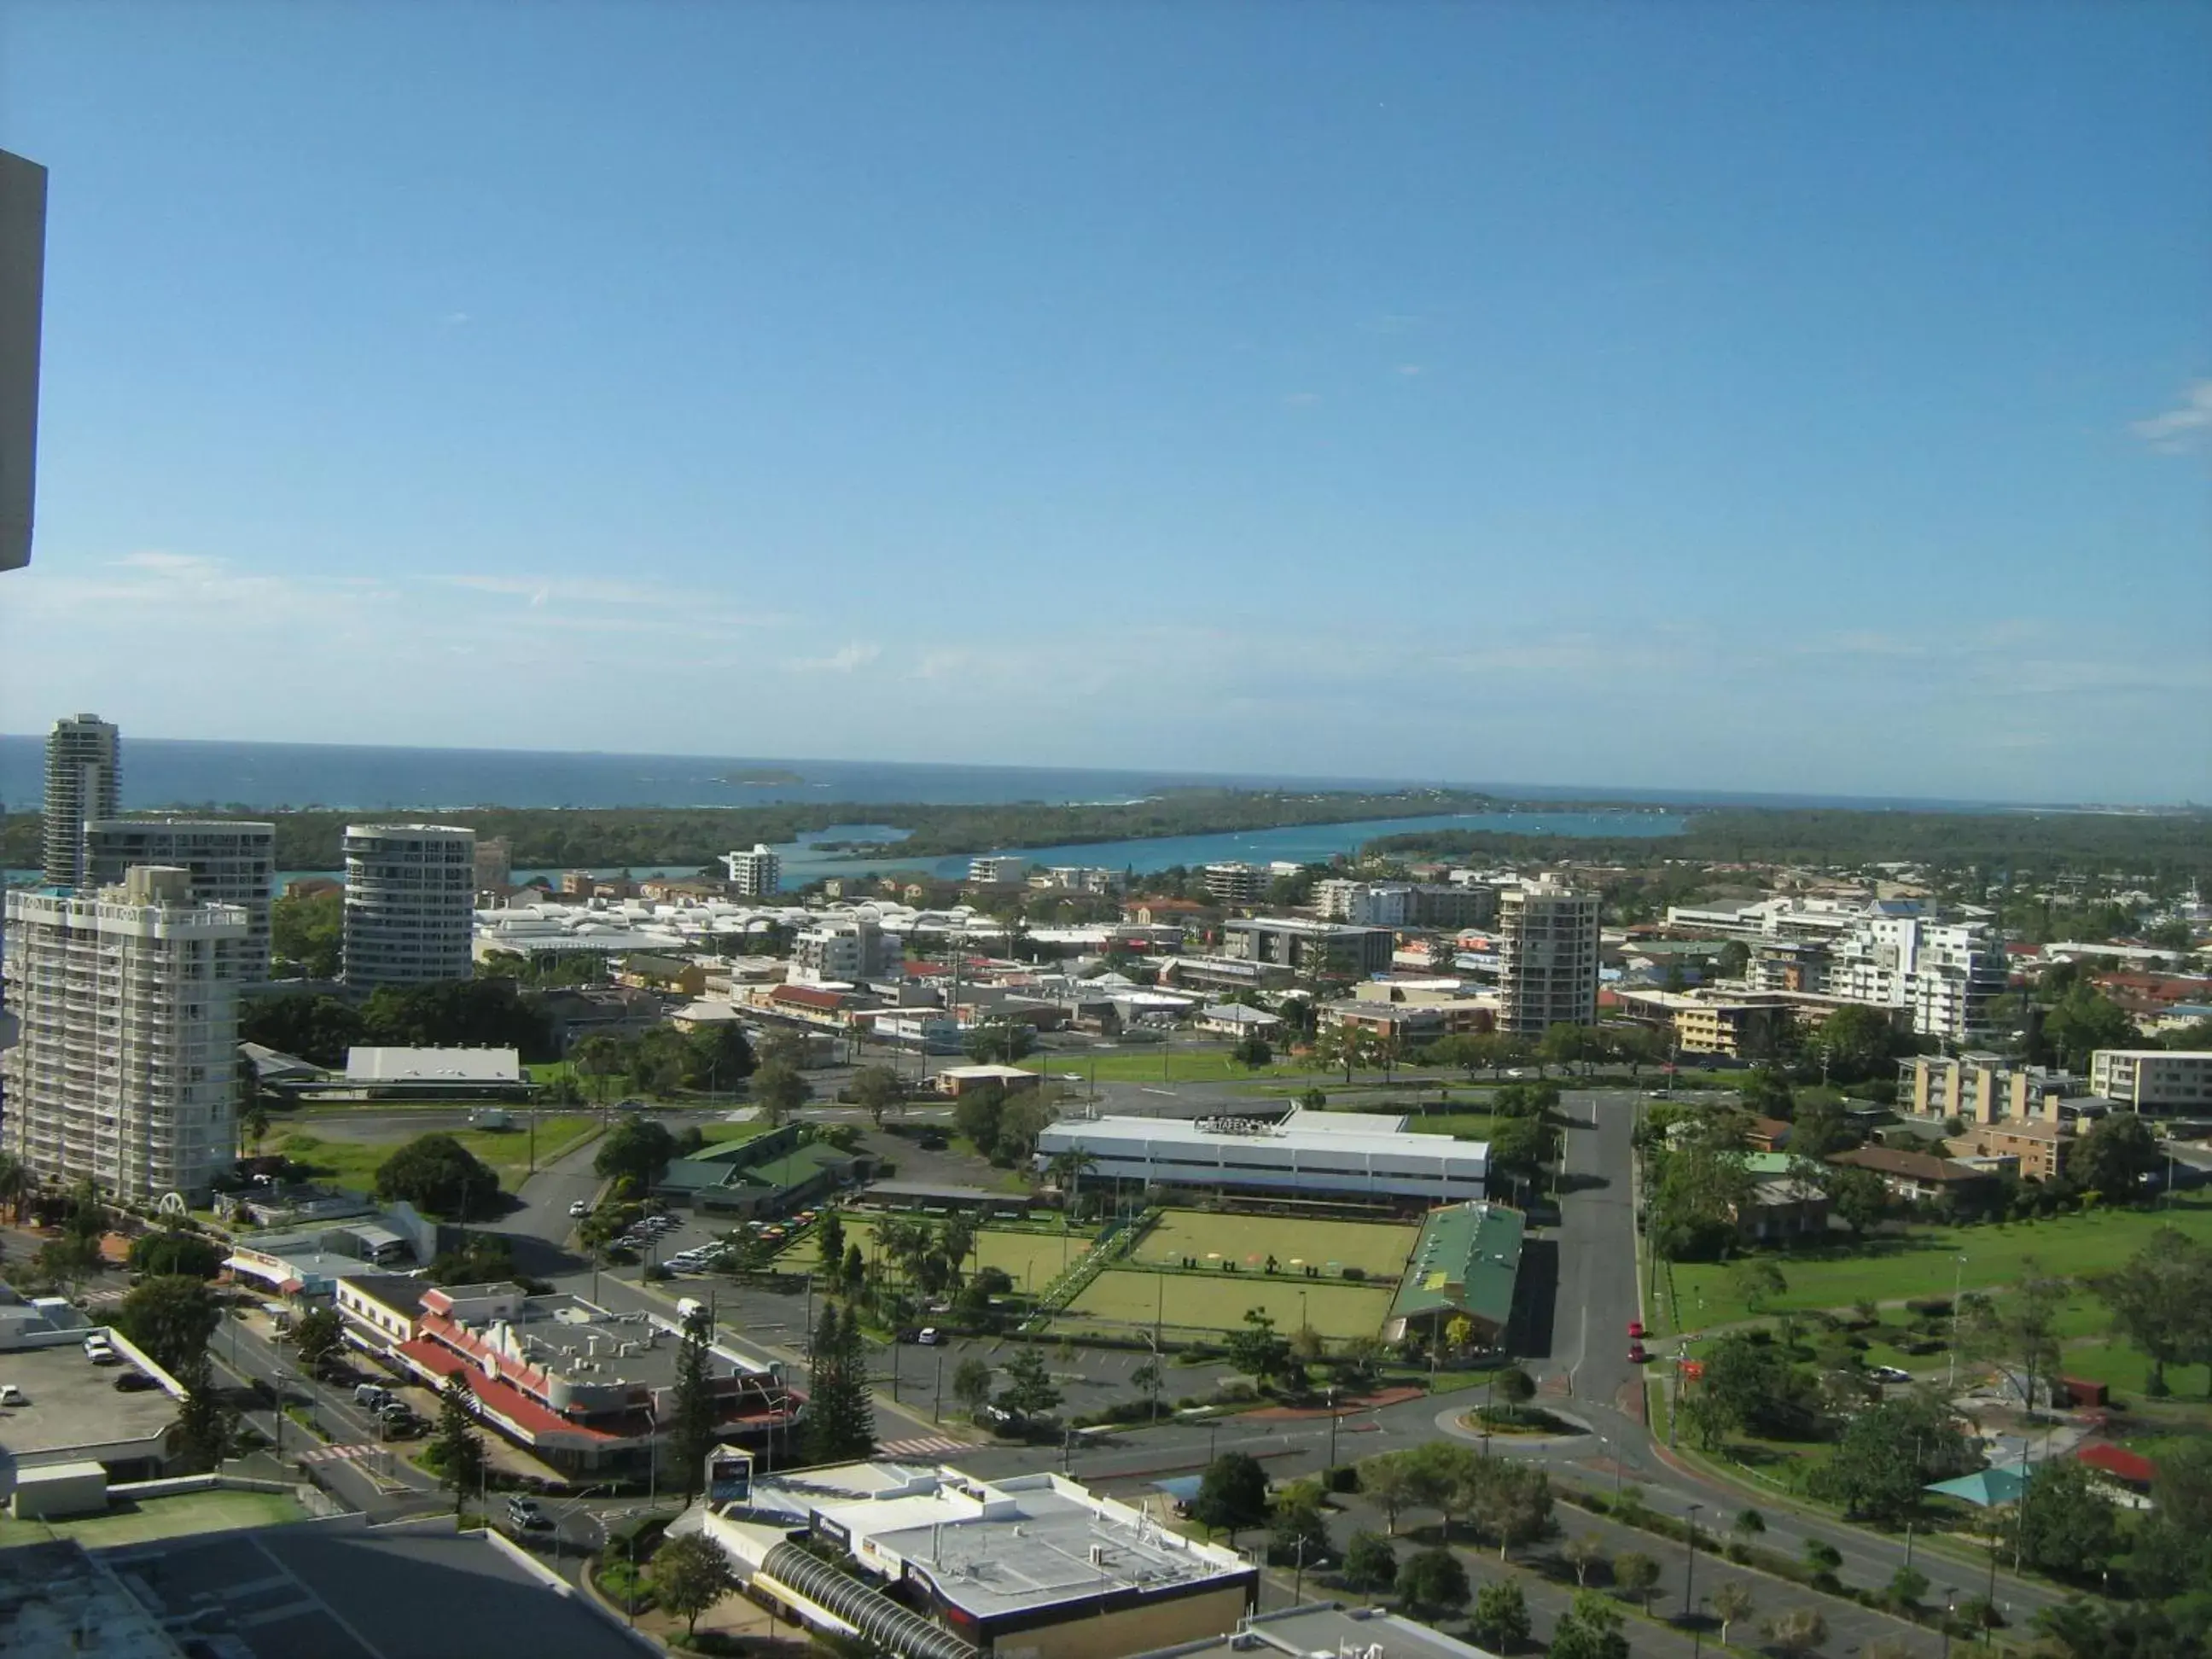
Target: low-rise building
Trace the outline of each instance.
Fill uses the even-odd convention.
[[[1498,1659],[1492,1651],[1376,1607],[1349,1607],[1334,1601],[1301,1605],[1255,1614],[1239,1622],[1234,1629],[1209,1638],[1132,1656],[1135,1659]]]
[[[987,1652],[1045,1659],[1108,1659],[1215,1635],[1237,1626],[1256,1597],[1257,1570],[1232,1549],[1182,1536],[1144,1512],[1048,1472],[987,1480],[956,1470],[883,1462],[810,1468],[790,1476],[744,1477],[719,1484],[730,1496],[707,1507],[701,1525],[755,1597],[771,1601],[817,1630],[848,1633],[912,1659],[979,1659]],[[793,1541],[801,1528],[818,1549]],[[852,1571],[825,1559],[842,1553]]]
[[[0,1381],[20,1389],[21,1401],[0,1416],[0,1503],[14,1498],[19,1482],[32,1481],[42,1472],[83,1471],[95,1477],[96,1506],[105,1506],[106,1482],[151,1480],[167,1474],[177,1451],[174,1431],[186,1390],[119,1331],[92,1324],[73,1309],[19,1301],[11,1288],[0,1285]],[[82,1344],[95,1333],[103,1336],[121,1364],[94,1364]],[[153,1386],[136,1391],[118,1390],[114,1383],[128,1370],[143,1374]],[[23,1317],[6,1316],[19,1308],[28,1310]],[[0,1632],[9,1621],[0,1613]]]
[[[1826,1161],[1839,1167],[1866,1169],[1876,1174],[1893,1194],[1915,1201],[1947,1198],[1960,1202],[1984,1195],[1994,1185],[1993,1175],[1948,1158],[1887,1146],[1870,1146],[1830,1155]]]
[[[1918,1115],[1946,1118],[1954,1116],[1985,1124],[2002,1119],[2057,1121],[2057,1102],[2083,1092],[2080,1079],[2058,1071],[2011,1063],[1992,1053],[1970,1052],[1956,1056],[1919,1055],[1899,1061],[1899,1107]]]
[[[1409,1330],[1425,1330],[1433,1336],[1459,1316],[1469,1320],[1476,1341],[1486,1346],[1500,1346],[1512,1316],[1525,1230],[1522,1212],[1504,1205],[1474,1200],[1438,1207],[1425,1216],[1421,1234],[1407,1262],[1385,1328],[1386,1340],[1401,1341]]]
[[[1612,994],[1619,1013],[1668,1038],[1682,1053],[1741,1058],[1773,1053],[1778,1034],[1796,1016],[1796,1009],[1787,998],[1775,993],[1731,993],[1702,989],[1680,992],[1620,986]]]
[[[1017,1066],[993,1064],[975,1064],[943,1067],[934,1079],[940,1091],[957,1099],[963,1094],[980,1087],[995,1085],[1009,1094],[1036,1087],[1040,1081],[1040,1073]]]
[[[1373,998],[1357,997],[1326,1004],[1321,1012],[1322,1019],[1339,1030],[1364,1031],[1401,1046],[1401,1049],[1448,1036],[1486,1032],[1495,1029],[1498,1006],[1493,998],[1465,998],[1413,1001],[1389,1001]]]
[[[1210,1006],[1200,1010],[1193,1021],[1194,1030],[1240,1041],[1255,1036],[1272,1042],[1280,1036],[1285,1024],[1279,1016],[1242,1004],[1229,1003]]]
[[[690,1206],[700,1212],[743,1218],[771,1217],[790,1213],[864,1177],[872,1162],[866,1155],[845,1152],[824,1141],[800,1143],[797,1125],[787,1125],[748,1140],[711,1146],[685,1158],[672,1160],[653,1186],[653,1194],[665,1203]]]
[[[636,953],[623,958],[614,976],[617,983],[627,987],[690,998],[699,996],[705,988],[708,969],[702,964],[686,958],[655,953]]]
[[[683,1329],[673,1321],[649,1312],[615,1314],[580,1297],[528,1294],[520,1285],[500,1283],[389,1291],[387,1278],[351,1279],[341,1314],[368,1340],[388,1339],[393,1325],[406,1328],[406,1338],[382,1351],[434,1389],[464,1389],[475,1419],[557,1468],[582,1474],[641,1467],[662,1454],[674,1430],[676,1367]],[[805,1399],[785,1385],[780,1367],[761,1364],[716,1342],[708,1348],[708,1371],[716,1409],[715,1434],[734,1443],[760,1444],[794,1428]]]
[[[1389,970],[1395,939],[1390,928],[1347,926],[1303,918],[1269,917],[1228,921],[1222,925],[1223,951],[1229,957],[1288,969],[1295,975],[1319,974],[1354,979]]]
[[[315,1093],[356,1099],[526,1098],[533,1089],[520,1066],[518,1051],[512,1048],[441,1048],[357,1046],[349,1048],[343,1079]]]
[[[1205,865],[1200,878],[1206,894],[1215,903],[1226,908],[1246,908],[1262,903],[1273,879],[1268,866],[1240,861],[1225,861]]]
[[[1002,854],[977,855],[969,860],[968,878],[971,883],[990,885],[1014,885],[1026,884],[1030,869],[1030,860],[1021,856]]]
[[[1816,1182],[1785,1174],[1771,1174],[1754,1179],[1749,1198],[1736,1208],[1736,1223],[1742,1235],[1758,1242],[1778,1242],[1826,1234],[1831,1208],[1829,1196]]]
[[[1061,1152],[1083,1152],[1093,1159],[1092,1178],[1150,1187],[1321,1194],[1347,1194],[1444,1202],[1485,1197],[1488,1171],[1488,1144],[1406,1132],[1404,1116],[1294,1110],[1277,1123],[1231,1116],[1188,1120],[1124,1115],[1061,1120],[1039,1136],[1036,1156],[1039,1170]]]
[[[2021,1178],[2052,1182],[2065,1173],[2076,1143],[2073,1123],[2031,1120],[2006,1120],[1991,1122],[1969,1121],[1965,1133],[1947,1141],[1946,1147],[1954,1158],[2009,1159]]]
[[[2091,1063],[2090,1093],[2128,1105],[2138,1112],[2199,1114],[2212,1112],[2212,1050],[2095,1050]]]

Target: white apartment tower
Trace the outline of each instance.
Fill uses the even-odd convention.
[[[1817,988],[1831,997],[1884,1007],[1910,1010],[1913,1031],[1959,1042],[1977,1040],[1990,1034],[1993,1004],[2007,988],[2007,967],[2002,945],[1981,922],[1937,922],[1910,912],[1891,913],[1879,903],[1829,948],[1825,979]]]
[[[129,869],[143,866],[176,867],[190,872],[189,896],[196,902],[234,905],[246,911],[250,933],[240,973],[246,982],[265,983],[270,975],[271,902],[275,865],[274,824],[264,822],[149,817],[98,820],[86,824],[84,835],[87,884],[99,888],[122,883]]]
[[[237,1153],[234,1099],[238,985],[250,938],[247,917],[239,907],[194,902],[186,870],[137,866],[121,886],[92,893],[19,890],[6,895],[4,972],[9,1001],[21,1021],[19,1043],[0,1056],[8,1103],[0,1143],[36,1174],[69,1183],[85,1177],[127,1199],[155,1200],[173,1191],[195,1200]]]
[[[1506,888],[1499,894],[1500,1029],[1511,1033],[1537,1036],[1553,1024],[1595,1024],[1599,965],[1599,899],[1595,894],[1574,890],[1547,879],[1534,884]]]
[[[722,855],[736,896],[743,897],[770,897],[779,892],[781,884],[781,857],[764,844],[757,843],[750,852],[734,851]]]
[[[793,941],[791,978],[797,983],[854,983],[884,975],[897,960],[898,942],[884,934],[872,913],[828,918],[799,933]]]
[[[44,876],[49,884],[74,887],[89,881],[85,862],[84,830],[88,822],[115,817],[118,811],[119,735],[116,726],[88,713],[58,720],[51,731],[46,744],[43,821]]]
[[[422,824],[349,825],[344,832],[343,979],[352,986],[411,985],[471,976],[476,833],[468,828]]]

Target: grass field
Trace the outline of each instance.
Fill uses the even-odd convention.
[[[62,1537],[74,1539],[90,1547],[137,1543],[192,1534],[284,1523],[307,1518],[307,1511],[284,1494],[214,1490],[138,1500],[119,1499],[107,1513],[52,1521],[20,1521],[0,1516],[0,1548]]]
[[[300,1131],[270,1137],[267,1147],[310,1168],[317,1176],[362,1189],[373,1185],[377,1169],[404,1142],[355,1140],[330,1133],[339,1126],[319,1121],[313,1133]],[[462,1129],[448,1132],[465,1148],[499,1174],[504,1190],[514,1191],[529,1167],[531,1137],[526,1125],[509,1130]],[[537,1161],[541,1169],[598,1128],[597,1120],[584,1114],[545,1115],[538,1120],[536,1135]]]
[[[987,1229],[976,1234],[977,1256],[971,1259],[970,1267],[997,1267],[1006,1272],[1017,1287],[1026,1291],[1041,1291],[1068,1266],[1080,1261],[1090,1247],[1091,1235],[1081,1230],[1065,1236],[1054,1232]],[[871,1255],[873,1229],[869,1220],[842,1213],[840,1217],[847,1244],[860,1244],[865,1255]],[[784,1253],[783,1261],[793,1268],[818,1264],[817,1232],[811,1231]]]
[[[1285,1334],[1299,1328],[1302,1310],[1317,1333],[1333,1339],[1376,1335],[1394,1297],[1395,1285],[1352,1285],[1336,1280],[1314,1281],[1244,1273],[1206,1274],[1150,1273],[1115,1268],[1103,1272],[1049,1327],[1054,1333],[1096,1328],[1113,1333],[1116,1326],[1090,1322],[1114,1322],[1149,1328],[1157,1317],[1164,1328],[1188,1332],[1222,1332],[1241,1327],[1248,1309],[1264,1309]]]
[[[1419,1237],[1419,1228],[1383,1224],[1224,1214],[1172,1209],[1139,1241],[1133,1262],[1176,1264],[1190,1256],[1204,1266],[1213,1255],[1256,1267],[1273,1254],[1284,1271],[1295,1274],[1294,1263],[1332,1269],[1354,1265],[1394,1288]]]
[[[702,1140],[709,1146],[744,1142],[769,1132],[772,1126],[764,1121],[757,1120],[742,1122],[718,1122],[702,1126]]]
[[[1880,1304],[1923,1297],[1949,1297],[1956,1283],[1969,1290],[1999,1290],[2022,1277],[2024,1264],[2033,1258],[2049,1274],[2076,1278],[2115,1267],[2166,1224],[2212,1243],[2212,1196],[2191,1195],[2155,1211],[2109,1210],[2032,1222],[1968,1227],[1921,1227],[1902,1240],[1881,1240],[1850,1249],[1768,1255],[1787,1279],[1787,1291],[1767,1299],[1761,1311],[1849,1307],[1863,1298]],[[1656,1313],[1662,1331],[1696,1330],[1754,1317],[1732,1289],[1729,1268],[1717,1264],[1680,1263],[1672,1268],[1680,1310],[1662,1291]]]
[[[1453,1111],[1413,1116],[1407,1126],[1410,1132],[1445,1134],[1465,1139],[1488,1140],[1494,1136],[1496,1119],[1487,1112]]]

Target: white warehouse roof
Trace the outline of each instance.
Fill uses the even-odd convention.
[[[1370,1114],[1368,1124],[1321,1125],[1316,1115],[1296,1110],[1277,1125],[1231,1118],[1179,1119],[1127,1116],[1063,1119],[1042,1131],[1036,1146],[1040,1163],[1063,1151],[1088,1152],[1097,1175],[1164,1186],[1249,1188],[1276,1190],[1379,1193],[1442,1200],[1483,1196],[1487,1173],[1488,1144],[1382,1127]]]
[[[515,1084],[520,1081],[518,1050],[512,1048],[356,1047],[349,1048],[345,1079],[349,1083],[427,1083]]]

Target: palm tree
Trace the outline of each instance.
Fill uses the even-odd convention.
[[[39,1184],[30,1170],[12,1154],[0,1151],[0,1203],[7,1206],[12,1221],[21,1224],[23,1203]]]
[[[1097,1160],[1091,1152],[1079,1148],[1072,1148],[1056,1154],[1048,1163],[1047,1174],[1069,1195],[1063,1207],[1064,1227],[1074,1206],[1082,1174],[1097,1169]]]

